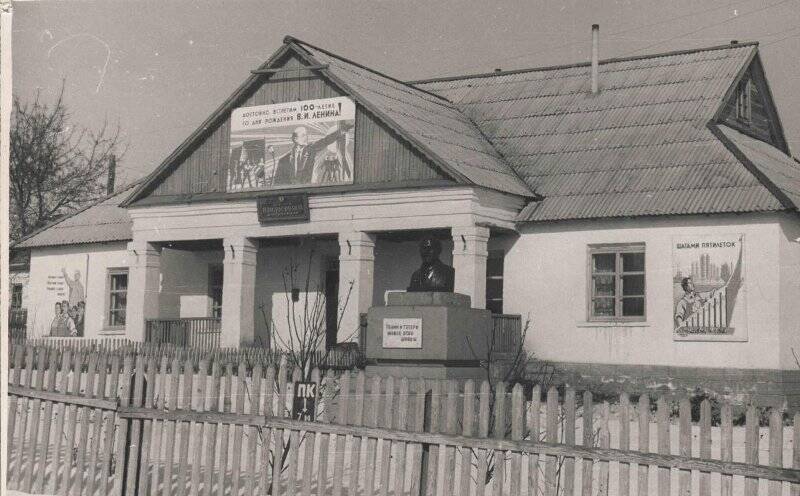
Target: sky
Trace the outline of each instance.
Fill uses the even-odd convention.
[[[760,42],[760,53],[789,144],[796,157],[800,153],[800,0],[480,0],[296,0],[138,1],[54,0],[15,2],[13,22],[13,89],[16,97],[29,102],[39,93],[42,101],[53,102],[64,81],[64,98],[74,124],[97,130],[105,120],[120,127],[128,149],[118,164],[118,185],[135,180],[154,170],[249,74],[279,48],[285,35],[293,36],[403,80],[575,63],[590,60],[592,23],[600,24],[600,57],[609,58],[725,44],[732,40]]]

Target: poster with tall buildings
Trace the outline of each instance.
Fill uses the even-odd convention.
[[[741,233],[718,236],[694,236],[673,239],[673,320],[675,340],[743,341],[747,339],[743,250],[744,237]]]
[[[238,108],[232,110],[230,148],[226,185],[228,192],[326,186],[353,183],[353,166],[355,111],[355,102],[347,97],[331,98]]]

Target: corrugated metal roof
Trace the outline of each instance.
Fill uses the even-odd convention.
[[[742,68],[754,55],[756,47],[750,43],[701,50],[600,62],[600,94],[592,95],[589,64],[418,82],[419,87],[446,97],[473,121],[505,160],[543,200],[527,206],[517,218],[522,222],[624,216],[780,210],[785,208],[773,193],[734,156],[707,126]],[[766,143],[750,144],[753,153],[783,154]],[[774,169],[785,162],[771,156],[762,167]]]
[[[327,73],[339,80],[357,95],[364,103],[372,106],[392,121],[399,133],[409,136],[425,148],[428,153],[474,184],[488,188],[529,197],[534,196],[528,186],[506,162],[494,147],[481,133],[478,127],[463,113],[447,100],[381,74],[299,40],[293,40],[321,64],[327,64]]]
[[[51,224],[28,236],[16,244],[11,248],[30,248],[65,245],[132,240],[132,222],[126,209],[119,206],[126,198],[135,184],[132,184],[110,196],[104,198],[88,207]]]
[[[792,158],[769,144],[746,135],[725,125],[719,125],[719,129],[736,147],[747,159],[761,173],[785,195],[795,209],[800,208],[800,164]]]

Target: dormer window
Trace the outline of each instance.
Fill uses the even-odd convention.
[[[751,120],[751,79],[744,79],[738,83],[736,98],[736,112],[737,120],[744,124],[750,124]]]

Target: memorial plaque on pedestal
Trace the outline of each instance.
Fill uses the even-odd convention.
[[[455,378],[479,378],[485,376],[485,371],[479,363],[487,357],[489,340],[493,327],[490,310],[471,308],[469,295],[439,292],[410,292],[393,294],[386,306],[371,307],[368,312],[364,345],[367,375],[398,376],[410,378],[446,379]]]
[[[385,349],[418,349],[422,348],[422,319],[416,318],[383,318],[383,334],[382,347]]]

